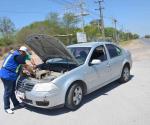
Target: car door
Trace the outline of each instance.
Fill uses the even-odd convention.
[[[124,58],[122,54],[122,49],[112,44],[106,44],[106,47],[108,51],[110,60],[111,75],[111,79],[116,79],[120,76],[122,69],[122,65]]]
[[[110,79],[110,66],[107,55],[105,49],[103,45],[96,47],[92,54],[90,59],[89,61],[89,65],[87,69],[87,72],[88,70],[89,74],[87,74],[86,79],[88,84],[88,88],[92,91],[97,89],[104,84]],[[92,60],[96,60],[94,59],[102,61],[98,64],[91,64]]]

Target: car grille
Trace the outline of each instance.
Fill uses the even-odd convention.
[[[17,81],[17,88],[16,89],[21,92],[30,91],[33,89],[34,86],[35,85],[27,82],[29,81],[21,78]]]

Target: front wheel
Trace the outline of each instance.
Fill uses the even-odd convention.
[[[121,83],[127,83],[125,82],[129,81],[130,77],[130,68],[128,66],[124,66],[124,68],[123,68],[121,76],[119,80]]]
[[[70,109],[73,110],[75,110],[80,107],[83,97],[83,88],[81,84],[76,83],[74,84],[70,87],[70,88],[67,93],[65,106]]]

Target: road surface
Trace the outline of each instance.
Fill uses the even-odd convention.
[[[134,61],[133,66],[131,73],[132,77],[130,81],[125,84],[121,84],[121,85],[117,82],[112,83],[101,89],[85,97],[82,107],[76,111],[70,111],[64,108],[51,110],[45,110],[36,108],[28,107],[16,110],[15,114],[11,115],[7,114],[3,111],[3,103],[2,99],[3,91],[3,85],[0,83],[0,122],[1,125],[12,125],[10,124],[17,125],[149,125],[150,123],[150,45],[144,44],[146,40],[137,40],[139,41],[134,41],[132,45],[126,46],[132,52]]]

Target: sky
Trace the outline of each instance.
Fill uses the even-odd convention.
[[[112,18],[114,18],[118,20],[117,26],[118,30],[122,30],[126,32],[130,32],[137,33],[142,36],[146,34],[150,34],[150,0],[104,0],[103,7],[104,5],[104,11],[103,9],[104,17],[104,22],[106,27],[111,27],[115,25],[112,22]],[[21,28],[30,24],[36,21],[43,21],[50,12],[57,12],[61,15],[65,12],[65,7],[71,6],[68,4],[73,3],[78,1],[80,0],[0,0],[0,17],[6,17],[10,18],[15,25],[17,29],[21,29]],[[94,9],[98,9],[98,4],[95,3],[96,0],[83,0],[85,3],[85,7],[89,15],[84,18],[87,25],[91,20],[100,18],[99,17],[99,12]]]

